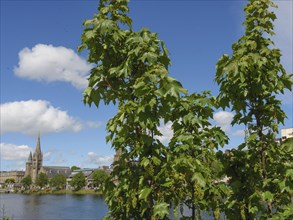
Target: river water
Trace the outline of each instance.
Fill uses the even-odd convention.
[[[3,210],[11,219],[15,220],[19,219],[24,220],[88,220],[100,219],[107,214],[107,206],[104,201],[103,197],[92,195],[35,195],[13,194],[0,194],[1,212],[1,218],[3,215]]]
[[[0,208],[1,206],[0,215],[1,220],[4,214],[10,217],[10,220],[99,220],[107,214],[108,209],[103,197],[98,196],[94,195],[36,195],[14,194],[0,194]],[[202,219],[207,220],[213,219],[209,214],[202,212]],[[185,214],[190,215],[190,210],[184,210]]]

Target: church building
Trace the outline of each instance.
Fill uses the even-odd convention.
[[[34,183],[35,183],[37,178],[40,173],[45,173],[50,178],[55,175],[57,174],[61,174],[65,176],[67,178],[71,173],[70,167],[58,166],[43,166],[43,155],[41,151],[40,139],[40,135],[38,135],[38,138],[36,148],[34,153],[30,152],[26,165],[25,176],[31,176],[33,184]]]

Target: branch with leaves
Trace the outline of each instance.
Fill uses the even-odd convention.
[[[228,205],[240,211],[236,215],[242,216],[242,219],[249,219],[261,215],[266,218],[273,216],[275,210],[280,211],[282,207],[288,203],[292,194],[292,185],[288,185],[291,192],[285,192],[283,186],[279,185],[281,180],[285,178],[284,172],[279,172],[274,167],[281,166],[286,170],[285,164],[280,164],[279,156],[283,155],[281,147],[275,142],[275,138],[278,131],[278,125],[283,122],[286,116],[284,112],[281,108],[281,101],[276,98],[277,94],[284,93],[285,89],[292,90],[292,74],[288,74],[280,63],[281,53],[279,49],[274,48],[274,42],[268,37],[274,35],[273,28],[273,22],[276,18],[275,13],[269,10],[270,7],[277,7],[269,0],[250,0],[244,10],[246,14],[246,19],[244,23],[245,28],[245,35],[232,45],[233,52],[232,56],[224,54],[217,63],[217,69],[215,81],[219,84],[220,88],[218,99],[220,106],[224,108],[229,107],[235,112],[232,124],[244,124],[248,129],[249,136],[246,142],[239,146],[238,151],[234,151],[230,158],[229,167],[241,158],[241,165],[242,169],[239,177],[232,175],[231,186],[234,193],[231,201],[235,206]],[[238,178],[246,177],[245,182]],[[257,178],[260,182],[258,184],[254,183]],[[227,167],[227,173],[232,168]],[[231,159],[235,157],[235,161]]]

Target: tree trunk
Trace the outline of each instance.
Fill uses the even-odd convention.
[[[262,169],[262,180],[265,180],[267,178],[266,167],[266,147],[264,142],[263,141],[262,125],[261,125],[259,117],[256,116],[257,126],[257,131],[259,139],[260,157]],[[272,206],[271,202],[267,202],[267,208],[270,214],[271,212],[272,214]]]
[[[196,220],[195,219],[196,214],[195,216],[196,207],[194,201],[195,197],[194,199],[194,192],[195,194],[194,189],[194,183],[192,183],[192,191],[191,189],[192,193],[191,191],[192,195],[192,220]]]

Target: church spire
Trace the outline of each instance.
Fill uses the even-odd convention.
[[[36,180],[41,168],[42,168],[43,156],[41,152],[40,141],[40,134],[39,132],[38,137],[36,148],[32,158],[33,160],[31,168],[31,171],[29,175],[31,175],[33,183],[35,183]]]
[[[40,142],[40,133],[39,131],[38,138],[38,139],[36,147],[36,151],[34,152],[38,153],[41,153]]]
[[[30,162],[31,164],[32,160],[32,153],[31,151],[28,158],[28,162]]]

